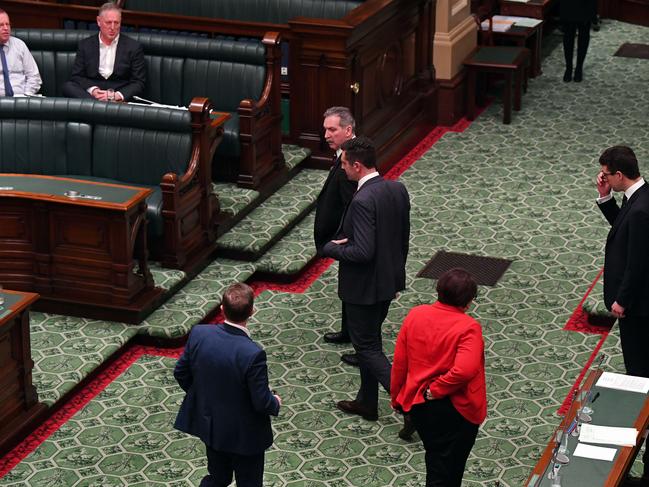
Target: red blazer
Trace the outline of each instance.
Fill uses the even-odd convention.
[[[480,424],[486,418],[487,406],[484,361],[484,343],[480,324],[458,308],[437,302],[432,305],[423,305],[413,308],[406,317],[397,338],[391,375],[391,395],[393,408],[400,407],[406,412],[410,411],[413,405],[425,402],[423,392],[429,384],[432,395],[437,398],[449,396],[452,403],[459,413],[471,423]]]

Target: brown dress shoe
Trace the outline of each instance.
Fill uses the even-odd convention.
[[[364,406],[356,401],[339,401],[336,405],[338,409],[346,413],[358,415],[369,421],[378,421],[378,414],[376,410],[372,410]]]

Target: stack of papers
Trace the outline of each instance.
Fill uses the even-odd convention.
[[[641,393],[646,395],[649,390],[649,378],[607,372],[603,372],[596,384],[599,387]]]
[[[588,424],[582,424],[580,430],[579,441],[587,443],[604,444],[635,447],[638,435],[638,430],[634,428],[599,426]]]
[[[515,22],[501,18],[496,18],[501,16],[494,16],[492,19],[492,32],[505,32],[509,30]],[[489,30],[489,19],[482,21],[481,25],[481,29],[487,31]]]
[[[574,455],[579,457],[602,460],[609,461],[613,460],[617,451],[615,448],[611,448],[601,447],[590,445],[582,443],[579,443],[574,451]]]

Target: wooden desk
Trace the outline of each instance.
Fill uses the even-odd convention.
[[[541,39],[550,32],[553,24],[548,21],[554,8],[558,5],[559,0],[530,0],[526,2],[521,2],[506,0],[500,0],[500,10],[502,15],[529,17],[544,20],[540,30]]]
[[[526,47],[530,50],[531,54],[530,77],[534,78],[542,74],[541,61],[541,50],[542,28],[542,23],[534,27],[527,27],[514,25],[507,32],[492,32],[493,39],[496,44],[513,44],[520,47]]]
[[[35,308],[43,311],[87,317],[137,323],[150,313],[160,301],[162,290],[155,287],[148,267],[146,243],[146,197],[151,193],[150,189],[57,177],[34,175],[0,174],[0,280],[4,285],[17,290],[37,292],[42,296]],[[86,195],[95,195],[101,199],[65,196],[71,190]]]
[[[38,402],[38,398],[36,390],[32,383],[32,375],[33,361],[31,356],[29,320],[29,308],[38,298],[38,294],[11,291],[4,289],[0,294],[4,299],[4,303],[0,305],[0,455],[4,455],[26,433],[28,428],[38,416],[46,410],[46,406]]]
[[[530,51],[525,48],[502,46],[481,46],[474,50],[463,63],[467,70],[467,119],[474,120],[476,111],[476,95],[481,95],[482,89],[478,90],[477,79],[478,74],[493,74],[502,75],[505,81],[503,106],[503,123],[507,124],[511,123],[512,93],[512,81],[514,85],[514,110],[519,111],[521,107],[522,90],[527,88],[527,78],[525,73],[530,60]]]
[[[600,461],[572,456],[578,442],[576,437],[570,437],[569,444],[570,462],[559,469],[563,485],[567,486],[614,487],[621,485],[630,469],[643,441],[643,434],[649,424],[649,397],[643,394],[620,391],[593,386],[593,394],[599,392],[600,396],[593,406],[594,410],[592,424],[604,426],[635,427],[639,432],[637,443],[634,447],[617,447],[610,445],[601,445],[618,450],[612,462]],[[527,482],[525,487],[550,487],[551,482],[548,478],[555,443],[553,435]],[[578,401],[572,405],[558,429],[562,429],[573,420],[580,405]],[[592,371],[582,386],[586,390],[597,381],[602,371]]]

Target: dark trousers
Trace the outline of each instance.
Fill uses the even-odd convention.
[[[263,482],[264,460],[264,452],[254,455],[242,455],[226,452],[217,451],[212,449],[206,445],[206,451],[208,462],[208,475],[203,478],[199,487],[227,487],[232,483],[233,472],[235,477],[237,487],[262,487]]]
[[[343,303],[348,328],[352,344],[358,357],[361,381],[361,385],[355,400],[371,410],[378,410],[378,384],[380,383],[389,394],[390,388],[390,382],[391,366],[383,351],[382,344],[381,326],[387,315],[391,301],[390,300],[368,305],[359,305],[347,303]]]
[[[649,377],[649,317],[627,317],[619,320],[620,340],[626,372],[629,375],[645,377]],[[644,477],[649,477],[649,444],[645,441],[645,450],[643,455],[644,471]]]
[[[575,38],[578,30],[577,53],[577,59],[576,68],[581,70],[587,53],[590,37],[590,21],[584,22],[563,22],[563,45],[566,69],[571,70],[573,66],[573,58]]]
[[[468,421],[458,412],[448,397],[413,406],[410,412],[413,423],[423,443],[425,450],[426,476],[426,487],[460,487],[467,459],[474,444],[477,436],[479,426]]]
[[[344,303],[342,303],[341,322],[341,334],[346,337],[349,338],[349,329],[348,331],[346,312]]]

